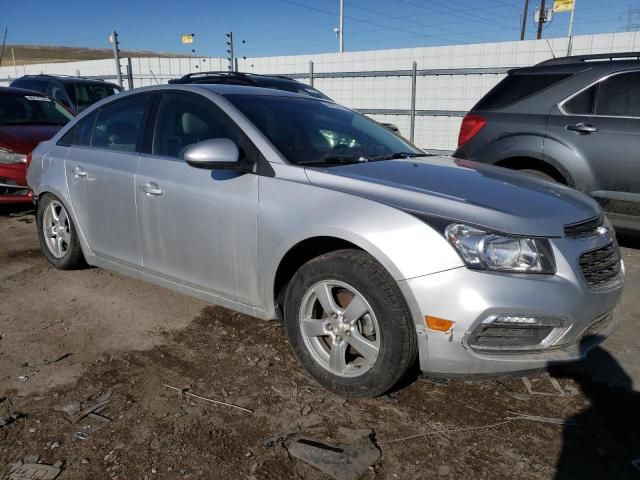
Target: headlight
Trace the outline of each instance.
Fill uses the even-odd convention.
[[[7,164],[13,164],[26,163],[27,159],[27,155],[25,154],[15,153],[6,149],[0,148],[0,163]]]
[[[555,273],[555,262],[550,244],[547,239],[514,237],[491,233],[461,224],[451,224],[445,230],[445,236],[457,250],[468,266],[472,268],[521,273],[534,273],[551,274]]]

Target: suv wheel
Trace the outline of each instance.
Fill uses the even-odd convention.
[[[320,383],[332,392],[349,397],[371,397],[384,393],[402,379],[416,358],[417,342],[415,327],[397,284],[384,268],[369,254],[358,250],[338,250],[312,259],[301,267],[290,282],[285,298],[285,326],[295,354],[306,370]]]
[[[84,265],[84,260],[80,244],[74,224],[65,207],[58,198],[50,194],[45,194],[38,203],[37,218],[38,235],[42,251],[49,262],[59,269],[72,269]]]

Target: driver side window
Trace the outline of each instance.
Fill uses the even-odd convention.
[[[184,159],[184,154],[189,146],[208,139],[221,138],[229,139],[236,143],[240,151],[241,160],[248,156],[247,152],[253,150],[249,142],[231,120],[219,108],[203,97],[188,94],[171,92],[163,94],[158,111],[156,125],[153,140],[153,154],[155,155],[180,159]]]

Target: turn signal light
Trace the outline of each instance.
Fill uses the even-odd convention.
[[[450,331],[453,326],[455,322],[453,321],[427,315],[425,318],[425,322],[428,328],[432,330],[444,332]]]

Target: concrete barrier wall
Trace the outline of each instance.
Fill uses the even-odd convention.
[[[309,83],[310,61],[315,75],[332,73],[410,70],[415,60],[418,69],[457,69],[449,74],[417,76],[416,110],[442,110],[442,114],[416,117],[415,144],[430,149],[451,150],[455,149],[461,117],[448,115],[447,111],[462,112],[468,110],[491,88],[504,77],[503,73],[465,73],[465,69],[528,66],[553,57],[567,55],[568,39],[564,37],[551,39],[460,45],[333,53],[239,59],[239,70],[253,73],[298,74],[300,80]],[[385,76],[345,78],[314,78],[314,85],[337,102],[356,109],[392,109],[409,110],[411,105],[411,76]],[[134,87],[165,83],[170,79],[189,73],[211,70],[226,70],[226,59],[214,57],[200,58],[133,58],[131,62]],[[113,60],[91,61],[0,67],[0,84],[6,85],[10,79],[27,74],[46,73],[57,75],[77,75],[115,79],[115,64]],[[622,32],[574,37],[572,51],[573,55],[632,51],[640,51],[640,32]],[[406,137],[409,133],[410,118],[405,115],[371,115],[374,119],[397,124]],[[126,80],[127,59],[122,59],[122,73]]]

